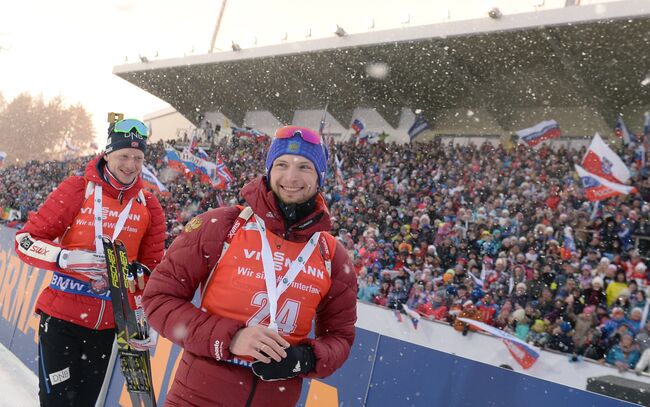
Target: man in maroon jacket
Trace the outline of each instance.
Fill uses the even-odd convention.
[[[18,256],[25,262],[33,266],[53,271],[52,281],[37,299],[36,311],[41,317],[39,332],[39,397],[42,406],[94,406],[103,386],[108,383],[106,375],[115,336],[115,327],[101,236],[106,235],[123,240],[132,268],[153,269],[162,258],[166,231],[164,213],[158,200],[150,193],[144,191],[140,174],[144,159],[148,129],[142,122],[133,119],[119,120],[110,126],[108,140],[105,152],[87,164],[84,176],[72,176],[63,181],[50,195],[36,213],[31,214],[24,228],[17,232],[15,246]],[[152,346],[152,342],[131,344],[142,349]]]
[[[266,158],[267,175],[251,181],[240,192],[249,206],[224,208],[209,211],[191,220],[172,245],[146,287],[143,302],[150,324],[164,336],[185,349],[165,405],[180,406],[269,406],[291,406],[298,402],[303,377],[326,377],[342,366],[348,356],[355,335],[356,309],[356,279],[353,266],[344,247],[328,233],[331,222],[325,202],[320,192],[327,170],[328,151],[319,134],[306,128],[287,126],[277,130]],[[199,286],[201,290],[201,307],[197,308],[191,302]],[[307,337],[315,319],[315,339]]]

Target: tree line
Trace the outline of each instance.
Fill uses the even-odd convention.
[[[6,165],[20,164],[33,160],[61,160],[67,157],[95,151],[94,140],[94,132],[91,116],[81,104],[66,106],[62,97],[57,97],[48,101],[44,100],[42,96],[33,96],[27,93],[21,94],[8,102],[0,92],[0,151],[7,152]]]

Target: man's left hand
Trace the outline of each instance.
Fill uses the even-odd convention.
[[[269,364],[259,361],[252,363],[252,369],[255,375],[266,381],[272,381],[289,379],[299,375],[308,373],[314,369],[315,365],[315,356],[311,347],[307,345],[300,345],[298,346],[291,346],[285,349],[287,356],[278,362],[273,360]]]
[[[143,339],[136,339],[132,338],[127,341],[130,347],[135,350],[140,351],[148,351],[152,349],[156,346],[158,338],[158,334],[153,328],[149,328],[148,334],[147,338]]]

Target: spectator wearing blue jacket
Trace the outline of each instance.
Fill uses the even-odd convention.
[[[640,352],[637,344],[634,343],[632,335],[628,334],[623,334],[619,343],[613,346],[607,354],[606,361],[616,367],[621,372],[634,368],[640,358]]]

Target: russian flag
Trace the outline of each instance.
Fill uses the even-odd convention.
[[[529,344],[510,334],[497,328],[475,320],[466,318],[459,318],[457,319],[502,339],[505,345],[511,354],[515,359],[524,369],[528,369],[536,362],[540,355],[537,349]]]
[[[595,174],[590,173],[580,166],[575,165],[576,170],[581,179],[584,190],[588,200],[593,201],[598,201],[620,195],[625,195],[637,192],[636,188],[634,187],[610,181]]]
[[[599,176],[609,181],[616,183],[624,183],[628,181],[630,177],[630,171],[621,159],[602,139],[597,132],[593,138],[587,151],[582,161],[582,167],[588,172]]]
[[[212,184],[214,182],[216,175],[216,164],[200,158],[194,155],[187,149],[186,149],[181,153],[180,157],[185,166],[192,172],[198,174],[201,182],[208,184]]]
[[[363,129],[364,131],[365,126],[361,120],[359,119],[354,119],[354,120],[352,123],[351,128],[354,130],[355,134],[359,134]]]
[[[165,185],[160,182],[150,169],[146,166],[142,166],[142,171],[141,175],[144,185],[151,190],[161,194],[169,193]]]
[[[208,154],[202,147],[198,147],[196,155],[200,158],[205,160],[209,159],[209,155]]]
[[[167,159],[168,167],[173,169],[179,172],[184,175],[190,171],[181,159],[178,153],[174,148],[170,147],[165,147],[166,159]]]
[[[1,169],[4,165],[7,154],[6,152],[2,151],[0,151],[0,167]]]
[[[627,145],[638,142],[635,135],[629,131],[623,120],[620,115],[617,119],[615,127],[615,135],[620,138],[622,138],[625,145]]]
[[[416,115],[414,122],[409,129],[408,133],[410,141],[412,141],[418,135],[430,127],[428,122],[421,113]]]
[[[532,127],[516,131],[516,135],[530,147],[534,147],[539,144],[549,139],[560,137],[561,133],[559,125],[555,120],[546,120],[548,121],[543,121]]]

